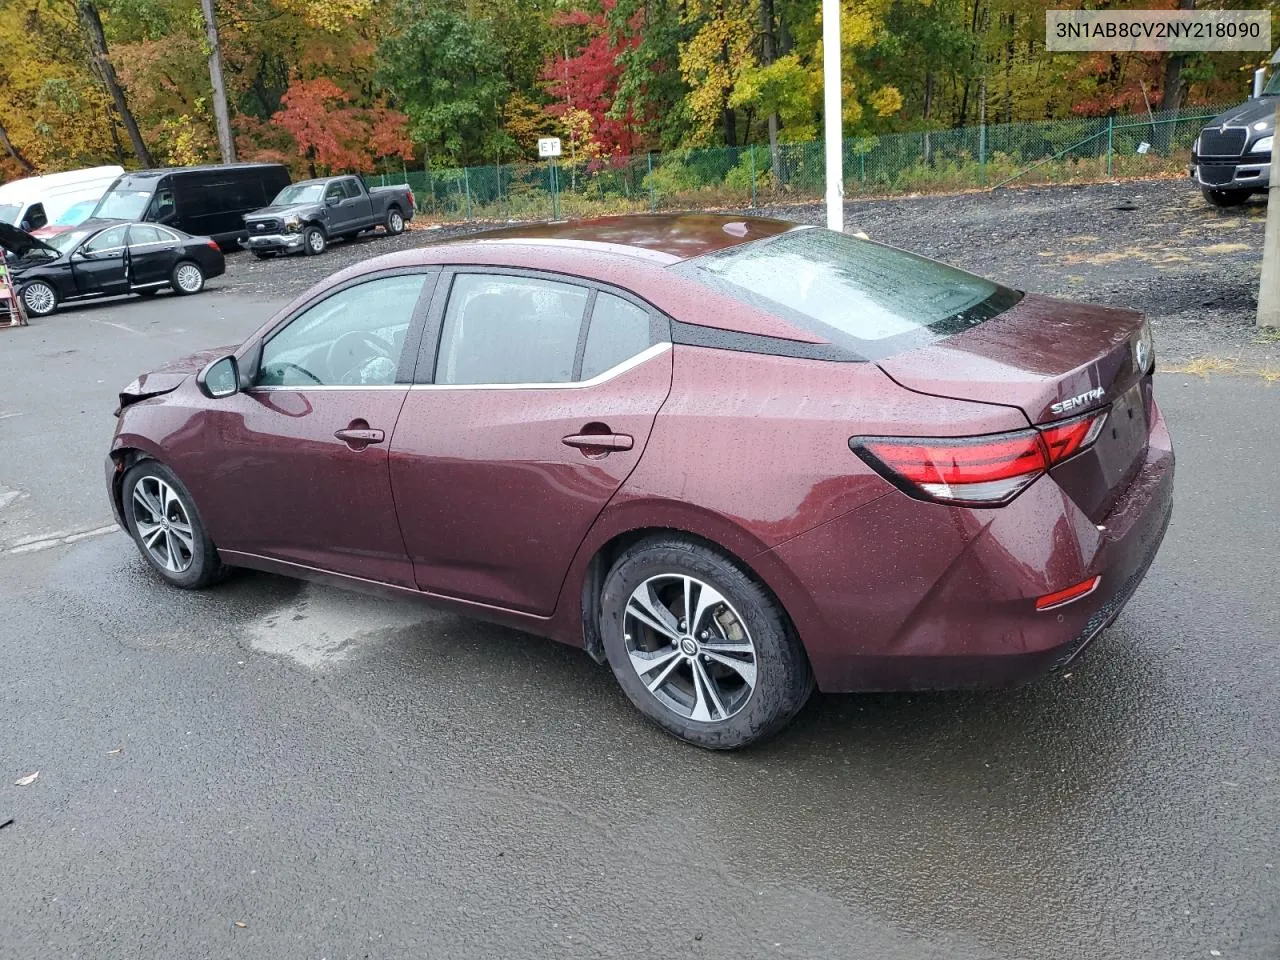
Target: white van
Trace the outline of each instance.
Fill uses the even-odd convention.
[[[122,166],[103,166],[52,174],[13,181],[0,186],[0,220],[30,232],[52,223],[78,203],[98,199],[123,172]]]

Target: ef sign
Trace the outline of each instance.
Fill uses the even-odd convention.
[[[550,137],[548,138],[539,138],[538,143],[538,153],[540,157],[557,157],[561,155],[561,140],[557,137]]]

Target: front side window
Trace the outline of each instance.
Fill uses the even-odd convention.
[[[578,341],[589,291],[575,285],[534,278],[463,273],[454,279],[445,315],[435,373],[436,384],[488,384],[563,383],[572,381]]]
[[[157,190],[148,210],[147,219],[156,220],[161,220],[172,215],[175,209],[175,204],[172,189],[167,185]]]
[[[123,249],[125,242],[126,225],[120,225],[103,231],[88,241],[83,248],[85,253],[97,254]]]
[[[426,277],[420,274],[377,278],[337,292],[299,314],[265,344],[256,384],[262,386],[382,386],[394,384],[402,350]]]
[[[741,245],[680,263],[671,269],[765,309],[835,343],[855,348],[897,338],[934,339],[963,331],[1005,311],[1021,298],[1018,292],[953,267],[888,246],[823,229],[793,230],[770,239]]]
[[[326,201],[333,200],[341,201],[344,197],[343,189],[341,182],[330,183],[326,190],[325,197]]]

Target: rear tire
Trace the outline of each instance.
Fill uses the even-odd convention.
[[[1205,200],[1211,205],[1218,208],[1229,208],[1246,204],[1253,192],[1249,190],[1216,190],[1206,187],[1201,189]]]
[[[324,231],[316,226],[308,226],[304,232],[304,240],[303,247],[306,254],[312,256],[322,254],[327,246],[327,239]]]
[[[606,656],[624,693],[645,716],[675,737],[707,749],[730,750],[759,741],[781,730],[804,705],[815,687],[811,668],[784,612],[769,591],[723,554],[699,542],[674,536],[646,539],[626,550],[608,573],[602,591],[600,625]],[[693,624],[681,612],[688,608]]]
[[[185,296],[199,293],[204,288],[205,277],[200,266],[193,261],[185,260],[176,264],[173,269],[170,283],[173,290],[176,294]]]
[[[386,217],[385,228],[388,235],[397,235],[403,232],[405,227],[405,222],[402,213],[398,207],[393,206],[388,211]]]
[[[168,467],[156,460],[147,459],[136,464],[126,473],[122,485],[122,506],[127,528],[147,563],[165,582],[183,589],[201,589],[224,579],[229,571],[219,558],[215,547],[209,538],[189,491]]]

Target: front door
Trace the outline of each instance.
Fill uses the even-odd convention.
[[[428,333],[417,377],[431,381],[411,389],[391,444],[391,473],[396,505],[418,586],[425,591],[542,615],[551,614],[571,561],[593,522],[639,461],[658,410],[670,390],[672,366],[664,319],[624,296],[541,276],[458,271],[445,303],[443,279],[427,330],[440,329],[438,357],[431,354],[436,338]]]
[[[415,585],[392,502],[387,449],[408,390],[409,372],[400,365],[407,340],[412,354],[435,271],[418,271],[364,279],[303,308],[264,341],[253,387],[208,406],[207,440],[197,447],[205,462],[183,470],[218,547],[409,588]]]
[[[129,284],[126,273],[126,237],[127,225],[119,225],[102,231],[87,240],[71,257],[72,270],[78,294],[119,294],[128,292]]]
[[[177,236],[164,228],[142,223],[136,223],[129,226],[127,236],[129,285],[134,289],[144,289],[153,288],[169,282],[171,269],[176,259],[175,253],[182,243]]]

